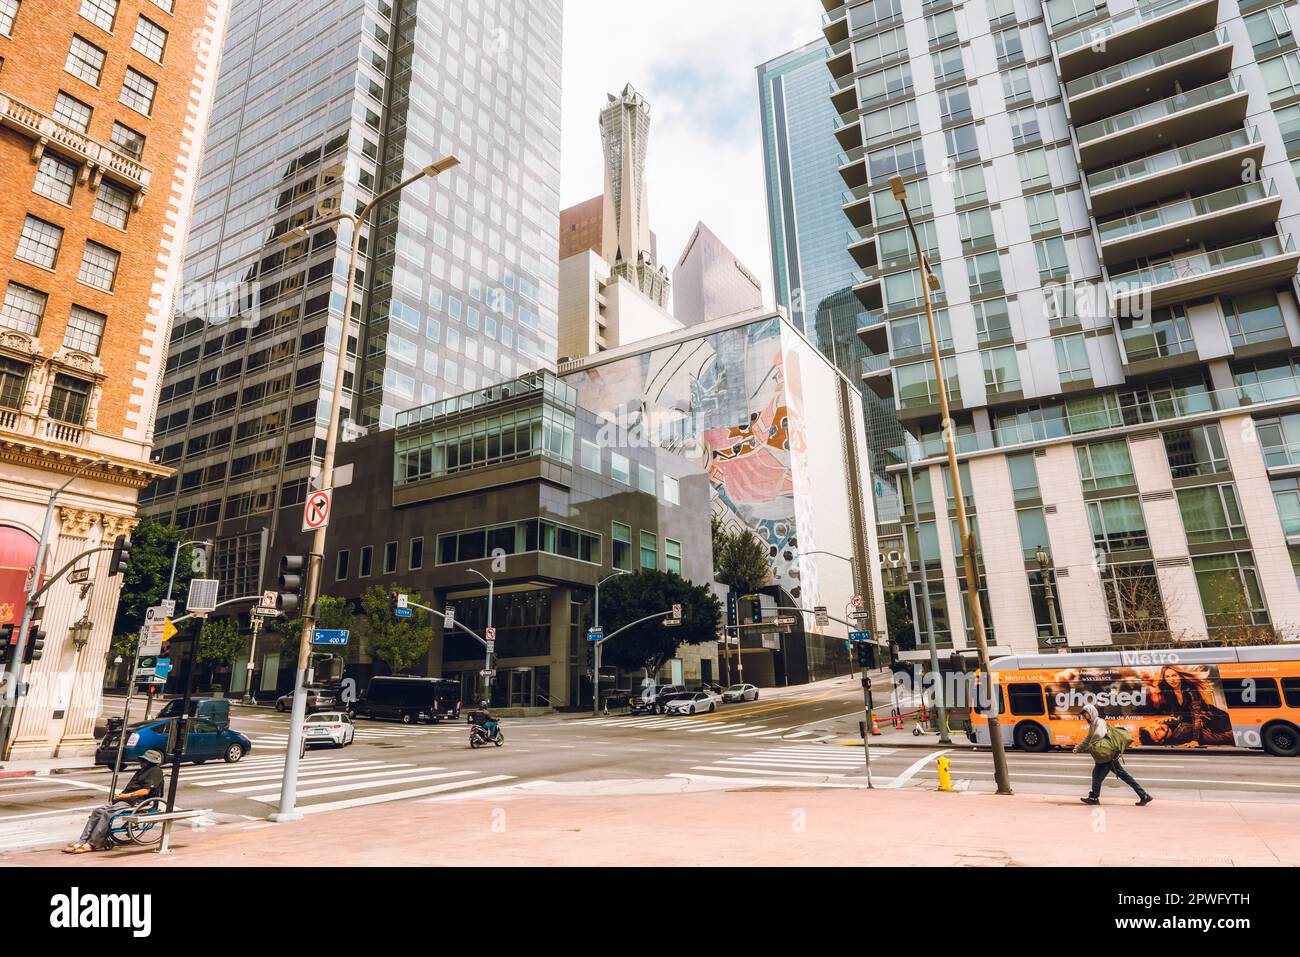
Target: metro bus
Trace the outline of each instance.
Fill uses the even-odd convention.
[[[1275,756],[1300,757],[1300,646],[1270,645],[1233,648],[1200,648],[1010,656],[993,660],[990,667],[997,693],[1000,730],[1005,746],[1031,752],[1076,745],[1088,728],[1080,712],[1085,704],[1094,704],[1109,725],[1124,727],[1133,737],[1133,747],[1145,748],[1225,746],[1264,750]],[[990,745],[986,690],[972,711],[969,739],[979,745]]]

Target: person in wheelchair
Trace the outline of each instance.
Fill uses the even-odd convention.
[[[81,853],[107,849],[113,845],[110,834],[113,817],[131,809],[148,799],[158,797],[162,794],[164,777],[161,767],[164,757],[159,751],[151,749],[141,755],[140,768],[131,778],[120,793],[113,796],[111,802],[93,810],[78,841],[68,845],[63,849],[65,853]]]

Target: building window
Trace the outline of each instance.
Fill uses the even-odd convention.
[[[1300,479],[1289,477],[1282,479],[1276,479],[1270,483],[1276,506],[1282,525],[1284,533],[1288,538],[1300,537]]]
[[[62,228],[33,216],[29,215],[25,219],[16,254],[18,258],[45,268],[54,268],[63,234]]]
[[[680,497],[679,480],[673,476],[663,475],[663,500],[669,504],[677,505],[680,504]]]
[[[1024,560],[1033,560],[1040,548],[1047,548],[1051,545],[1048,536],[1044,512],[1042,507],[1019,509],[1016,513]]]
[[[1275,103],[1300,93],[1300,55],[1293,51],[1267,60],[1259,61],[1258,65],[1265,82],[1270,101]]]
[[[82,133],[87,131],[93,112],[92,108],[83,102],[63,92],[59,92],[56,98],[54,109],[54,116],[70,128]]]
[[[905,177],[926,171],[922,140],[918,138],[871,151],[866,154],[869,176],[872,181],[889,178],[892,174]]]
[[[932,362],[927,361],[898,366],[895,371],[900,408],[908,408],[935,405],[938,401],[938,391]],[[949,402],[959,402],[961,398],[957,370],[953,357],[944,357],[941,361],[945,377]]]
[[[679,575],[682,575],[682,548],[681,543],[670,539],[665,539],[665,571]]]
[[[98,355],[100,348],[106,319],[104,315],[74,304],[71,309],[63,343],[64,347],[92,355]]]
[[[13,28],[18,12],[20,4],[20,0],[0,0],[0,34],[11,37]]]
[[[0,356],[0,408],[13,409],[20,409],[23,403],[30,366],[5,356]]]
[[[91,216],[96,220],[121,229],[125,229],[128,221],[132,200],[132,193],[107,181],[102,179]]]
[[[928,36],[931,46],[935,47],[958,40],[957,21],[955,11],[949,10],[926,18]]]
[[[422,537],[415,537],[410,540],[408,555],[408,570],[412,571],[421,569],[423,565],[423,551],[424,541]]]
[[[118,0],[81,0],[80,11],[81,16],[110,33],[113,29],[118,7]]]
[[[164,50],[168,36],[167,31],[142,15],[138,20],[132,43],[132,48],[158,63],[162,62]]]
[[[77,166],[47,151],[42,156],[37,169],[33,189],[38,194],[65,205],[71,202],[77,175]]]
[[[987,292],[1000,291],[1004,288],[998,252],[989,252],[966,258],[969,289],[973,294],[981,294]]]
[[[1258,578],[1252,552],[1240,552],[1193,558],[1193,567],[1208,627],[1214,629],[1269,625],[1269,617]]]
[[[1019,173],[1023,189],[1028,190],[1051,186],[1051,178],[1046,156],[1046,152],[1042,147],[1016,154]]]
[[[1028,68],[1023,66],[1019,66],[1002,72],[1001,76],[1005,102],[1009,105],[1032,97],[1032,88]]]
[[[1076,451],[1082,486],[1085,492],[1093,492],[1136,485],[1130,452],[1126,440],[1117,440],[1077,446]]]
[[[1139,497],[1135,495],[1116,498],[1090,501],[1086,503],[1094,545],[1107,551],[1143,548],[1148,547],[1148,539]]]
[[[656,535],[645,531],[641,531],[639,537],[640,569],[656,570],[658,566],[658,541]]]
[[[911,93],[913,88],[910,65],[903,63],[858,79],[859,104],[864,108]]]
[[[78,281],[92,287],[111,292],[114,284],[120,256],[116,251],[92,241],[87,241],[78,277]]]
[[[1047,192],[1029,195],[1025,199],[1026,209],[1032,235],[1038,235],[1059,229],[1059,221],[1054,193]]]
[[[372,573],[373,546],[368,545],[362,547],[360,553],[360,560],[358,573],[358,577],[369,577]]]
[[[1084,336],[1080,334],[1056,338],[1054,342],[1059,376],[1062,383],[1083,382],[1091,379],[1090,368]]]
[[[1243,17],[1254,51],[1257,55],[1267,53],[1289,42],[1293,34],[1283,6],[1280,4]]]
[[[862,119],[864,132],[871,142],[909,134],[919,129],[919,121],[915,101],[908,100],[867,114]]]
[[[992,33],[998,62],[1003,65],[1024,60],[1023,47],[1019,30],[1016,26]]]
[[[580,463],[582,468],[597,474],[601,474],[601,454],[599,446],[595,443],[582,439],[580,446]]]
[[[959,235],[965,252],[970,253],[996,244],[990,207],[982,207],[958,213]]]
[[[638,487],[641,491],[652,495],[656,495],[656,478],[655,471],[651,468],[644,465],[638,465]]]
[[[883,63],[907,54],[907,44],[904,28],[900,26],[856,41],[853,46],[853,62],[860,70],[877,63]]]
[[[974,316],[977,338],[981,344],[1010,338],[1012,334],[1007,301],[1003,299],[994,299],[973,303]]]
[[[119,99],[122,103],[146,116],[150,114],[157,87],[155,82],[132,68],[128,68],[125,75]]]
[[[103,50],[79,36],[74,35],[65,64],[65,71],[98,88],[106,55]]]
[[[1195,342],[1183,305],[1153,309],[1150,316],[1133,318],[1125,316],[1119,318],[1120,329],[1128,361],[1133,362],[1188,353],[1195,351]]]
[[[931,61],[937,85],[943,85],[964,79],[964,66],[961,45],[954,45],[931,54]]]
[[[618,453],[611,453],[611,476],[614,480],[626,485],[631,485],[631,476],[629,460],[624,456]]]
[[[1229,464],[1218,424],[1211,424],[1166,432],[1162,436],[1172,477],[1178,479],[1219,473],[1229,471]],[[1257,428],[1257,435],[1264,450],[1266,464],[1278,464],[1269,460],[1269,438],[1275,434],[1267,429],[1262,421]],[[1300,431],[1296,434],[1300,441]]]
[[[599,536],[566,526],[542,520],[540,524],[541,528],[541,549],[547,553],[599,565],[601,561],[601,541]]]
[[[956,205],[960,207],[973,203],[987,201],[987,189],[982,165],[976,164],[957,169],[954,174],[953,188]]]
[[[343,581],[347,579],[349,573],[350,551],[346,549],[340,549],[337,554],[336,559],[335,581]]]
[[[397,568],[398,548],[398,542],[394,541],[385,544],[383,555],[383,575],[391,574],[395,573]]]
[[[1154,565],[1148,562],[1121,564],[1108,563],[1101,576],[1102,586],[1106,597],[1112,635],[1133,635],[1162,638],[1167,627],[1165,607]]]
[[[1223,310],[1233,348],[1253,343],[1270,341],[1286,337],[1287,333],[1276,293],[1272,291],[1261,291],[1223,300]]]
[[[49,406],[49,416],[58,421],[74,425],[83,425],[88,408],[91,386],[89,382],[61,374],[56,374],[52,385]]]
[[[174,0],[152,0],[153,3],[161,9],[170,14],[174,12]]]
[[[626,571],[631,571],[632,564],[631,549],[631,527],[615,522],[612,526],[611,537],[613,548],[611,564],[614,569]]]
[[[115,121],[111,133],[110,139],[111,143],[118,151],[131,158],[137,160],[142,158],[145,140],[143,135],[119,121]]]
[[[985,385],[989,393],[997,394],[1020,391],[1021,385],[1018,361],[1015,347],[1010,346],[982,351],[980,355],[984,372]]]
[[[0,325],[34,336],[38,333],[48,297],[43,293],[11,281],[7,286],[2,311],[0,311]]]
[[[1177,497],[1188,543],[1193,545],[1228,541],[1245,537],[1245,529],[1234,485],[1230,484],[1214,485],[1178,490]]]
[[[1033,453],[1010,455],[1007,459],[1013,491],[1013,498],[1016,503],[1041,499],[1041,492],[1038,483]]]
[[[970,93],[969,88],[964,85],[958,85],[939,90],[938,95],[942,120],[945,124],[972,117]]]
[[[958,164],[979,158],[980,154],[976,132],[973,123],[944,130],[947,155],[952,164]]]

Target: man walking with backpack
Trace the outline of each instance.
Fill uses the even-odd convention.
[[[1124,728],[1109,728],[1094,705],[1088,704],[1082,708],[1083,717],[1090,723],[1084,739],[1073,749],[1075,753],[1090,752],[1095,762],[1092,777],[1092,787],[1088,796],[1080,799],[1085,805],[1100,805],[1100,793],[1102,785],[1109,773],[1113,773],[1132,788],[1139,798],[1136,806],[1144,806],[1150,803],[1153,799],[1121,764],[1121,757],[1133,740],[1131,736]]]

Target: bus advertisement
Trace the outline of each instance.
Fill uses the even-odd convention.
[[[1031,752],[1076,745],[1087,729],[1081,708],[1091,703],[1109,724],[1125,728],[1132,735],[1135,747],[1237,747],[1262,749],[1279,756],[1300,756],[1300,646],[1254,646],[1250,647],[1131,652],[1110,652],[1008,657],[994,660],[990,666],[997,693],[999,721],[1006,745]],[[987,714],[975,708],[969,738],[979,744],[989,744]]]

